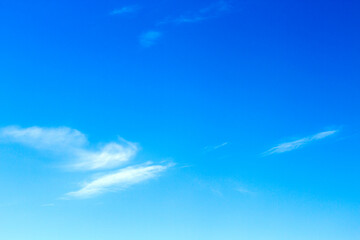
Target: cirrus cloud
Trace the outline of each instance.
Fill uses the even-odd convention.
[[[107,169],[117,167],[130,160],[138,151],[136,144],[124,140],[117,142],[108,143],[99,149],[90,147],[86,136],[78,130],[66,127],[52,128],[44,128],[36,127],[22,128],[15,126],[11,126],[0,129],[0,140],[8,142],[17,143],[40,150],[52,151],[61,157],[67,158],[69,162],[66,166],[67,168],[75,170],[88,170]]]
[[[138,5],[131,5],[127,6],[124,6],[120,8],[115,9],[109,13],[111,14],[109,15],[121,15],[133,13],[137,12],[140,8]]]
[[[279,153],[282,153],[294,150],[312,142],[325,138],[334,134],[338,131],[336,130],[330,130],[332,131],[327,131],[321,132],[311,136],[299,139],[294,141],[282,143],[270,149],[263,154],[268,155]]]
[[[121,169],[115,172],[109,173],[100,177],[98,177],[87,183],[83,184],[82,188],[76,191],[67,193],[66,196],[68,198],[89,198],[107,192],[123,190],[133,185],[147,180],[156,177],[160,173],[164,171],[172,165],[151,165],[151,163],[148,163],[144,165],[133,166]]]
[[[78,130],[66,127],[50,128],[33,127],[25,128],[14,126],[8,127],[0,128],[0,141],[4,142],[21,144],[35,149],[41,151],[51,152],[60,157],[69,159],[66,168],[71,170],[82,171],[90,171],[101,170],[102,176],[96,178],[92,181],[84,185],[80,190],[66,194],[66,198],[88,198],[96,196],[106,192],[122,190],[130,186],[144,181],[153,178],[170,167],[170,164],[152,164],[151,162],[141,165],[131,165],[124,168],[118,168],[122,165],[127,164],[134,158],[139,149],[137,144],[120,139],[116,142],[105,143],[101,148],[92,148],[86,136]],[[108,172],[110,168],[113,172]],[[104,172],[106,168],[108,171]]]

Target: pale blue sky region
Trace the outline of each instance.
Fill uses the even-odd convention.
[[[196,1],[84,1],[0,0],[0,153],[0,239],[23,240],[103,239],[156,240],[216,240],[221,239],[286,240],[360,240],[359,146],[360,142],[360,85],[359,80],[360,4],[356,1],[217,1],[202,0]]]

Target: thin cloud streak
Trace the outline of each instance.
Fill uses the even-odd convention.
[[[294,141],[288,142],[283,143],[270,149],[263,154],[267,155],[270,155],[278,153],[282,153],[294,150],[299,148],[314,141],[322,139],[332,135],[336,133],[338,131],[336,130],[331,130],[333,131],[329,131],[321,132],[309,137],[307,137],[300,139]]]
[[[119,170],[114,173],[107,174],[103,176],[97,178],[90,182],[85,184],[82,188],[77,191],[67,193],[65,198],[90,198],[108,192],[123,190],[135,184],[157,177],[160,173],[164,171],[172,165],[141,165],[139,166],[133,166],[125,168]]]
[[[228,142],[224,142],[224,143],[214,146],[207,146],[204,148],[205,152],[213,151],[218,149],[221,148],[222,148],[228,145],[229,144]]]
[[[17,143],[40,150],[44,150],[55,153],[62,156],[68,158],[70,163],[66,165],[67,169],[84,171],[89,170],[108,169],[117,167],[131,160],[138,150],[137,146],[133,143],[128,142],[124,140],[120,143],[113,142],[105,145],[99,149],[92,149],[88,146],[89,142],[84,134],[77,130],[65,127],[53,128],[42,128],[38,127],[22,128],[13,126],[0,129],[0,139],[6,142]]]
[[[194,23],[203,21],[209,19],[218,17],[226,11],[230,9],[230,4],[226,1],[217,1],[219,2],[215,2],[208,6],[199,10],[187,13],[180,16],[176,18],[168,18],[158,23],[158,25],[168,24],[173,23],[177,24]]]
[[[204,8],[184,14],[178,17],[173,18],[169,17],[155,24],[155,28],[159,28],[164,25],[176,25],[188,23],[194,23],[202,21],[209,19],[218,17],[226,11],[230,9],[230,5],[227,1],[221,0],[211,4]],[[154,30],[150,30],[140,35],[139,40],[140,45],[146,48],[150,47],[156,44],[163,34],[161,31]]]
[[[225,142],[221,144],[213,147],[214,151],[215,150],[219,148],[221,148],[229,144],[227,143],[229,142]]]
[[[136,12],[141,8],[137,5],[132,5],[130,6],[125,6],[121,8],[117,9],[115,9],[109,13],[111,14],[109,15],[123,15],[132,13]]]

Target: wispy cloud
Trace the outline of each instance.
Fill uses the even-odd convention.
[[[160,22],[159,21],[159,25],[173,23],[177,24],[190,23],[194,23],[202,21],[209,19],[218,17],[228,10],[230,9],[230,4],[226,1],[219,1],[211,4],[201,9],[195,11],[191,11],[187,13],[181,15],[175,18],[168,18]]]
[[[253,195],[256,193],[242,183],[234,179],[228,178],[225,179],[221,178],[203,179],[205,178],[196,178],[195,180],[194,178],[194,183],[200,187],[207,190],[212,193],[220,197],[226,196],[226,195],[230,193],[231,194],[235,191],[244,195]]]
[[[251,194],[252,192],[248,189],[242,186],[238,186],[240,187],[236,187],[235,190],[236,191],[243,194]]]
[[[204,149],[206,152],[216,150],[223,147],[227,146],[229,144],[228,142],[224,142],[224,143],[214,146],[206,146]]]
[[[75,159],[74,163],[70,164],[70,167],[76,170],[93,170],[98,169],[113,168],[121,165],[129,161],[137,153],[138,149],[136,145],[125,141],[125,146],[118,143],[113,142],[107,144],[98,150],[88,150],[80,149],[74,153]]]
[[[73,170],[87,171],[92,170],[117,169],[115,172],[102,172],[103,175],[86,184],[79,191],[67,193],[67,197],[80,198],[87,198],[95,196],[105,192],[121,190],[133,185],[155,177],[160,173],[173,165],[169,164],[156,164],[148,163],[141,165],[135,165],[120,169],[118,167],[130,161],[138,153],[138,148],[136,144],[120,139],[119,142],[112,142],[105,144],[99,148],[91,148],[86,136],[78,130],[65,127],[53,128],[42,128],[38,127],[22,128],[14,126],[0,128],[0,141],[21,144],[38,150],[49,151],[58,155],[63,158],[68,158],[69,162],[67,168]]]
[[[213,147],[214,151],[215,150],[219,148],[221,148],[229,144],[227,143],[229,142],[225,142],[221,144]]]
[[[230,9],[230,5],[228,1],[220,0],[209,5],[203,8],[194,11],[190,11],[179,16],[175,17],[168,17],[156,23],[154,28],[161,29],[161,26],[168,25],[176,25],[188,23],[194,23],[221,16],[225,12]],[[150,47],[157,43],[157,42],[162,35],[162,31],[155,30],[151,30],[144,33],[140,36],[139,43],[144,47]]]
[[[152,30],[144,33],[140,36],[139,41],[140,45],[144,47],[149,47],[155,44],[162,35],[162,33],[158,31],[154,31]]]
[[[136,144],[125,141],[108,143],[99,149],[93,149],[89,147],[88,141],[85,135],[77,130],[65,127],[53,128],[43,128],[37,127],[23,128],[12,126],[0,129],[0,139],[9,142],[18,143],[40,150],[47,150],[61,155],[69,159],[70,162],[67,167],[74,170],[90,170],[114,168],[130,160],[138,151]]]
[[[71,129],[66,127],[52,128],[44,128],[36,127],[22,128],[14,126],[9,126],[11,127],[0,128],[0,140],[17,143],[23,144],[37,149],[43,150],[47,150],[62,151],[65,149],[75,149],[83,146],[87,144],[87,139],[85,135],[75,129]]]
[[[115,9],[109,13],[111,14],[109,15],[123,15],[132,13],[136,12],[141,8],[137,5],[128,5],[130,6],[126,6],[116,9]]]
[[[133,185],[147,180],[155,177],[159,174],[167,169],[171,165],[150,165],[149,164],[137,166],[133,166],[121,169],[115,172],[107,174],[103,176],[96,178],[90,182],[84,184],[84,185],[80,190],[66,194],[66,197],[75,198],[86,198],[93,197],[100,194],[107,192],[123,190]]]
[[[270,149],[263,154],[268,155],[279,153],[282,153],[294,150],[299,148],[314,141],[322,139],[332,135],[336,133],[337,131],[338,130],[333,130],[331,131],[327,131],[318,133],[312,136],[307,137],[296,140],[295,141],[287,142],[280,144]]]

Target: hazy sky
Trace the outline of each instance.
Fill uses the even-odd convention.
[[[360,67],[360,3],[356,1],[324,0],[269,1],[185,0],[138,1],[0,0],[0,239],[23,240],[119,240],[239,240],[351,240],[360,239]]]

